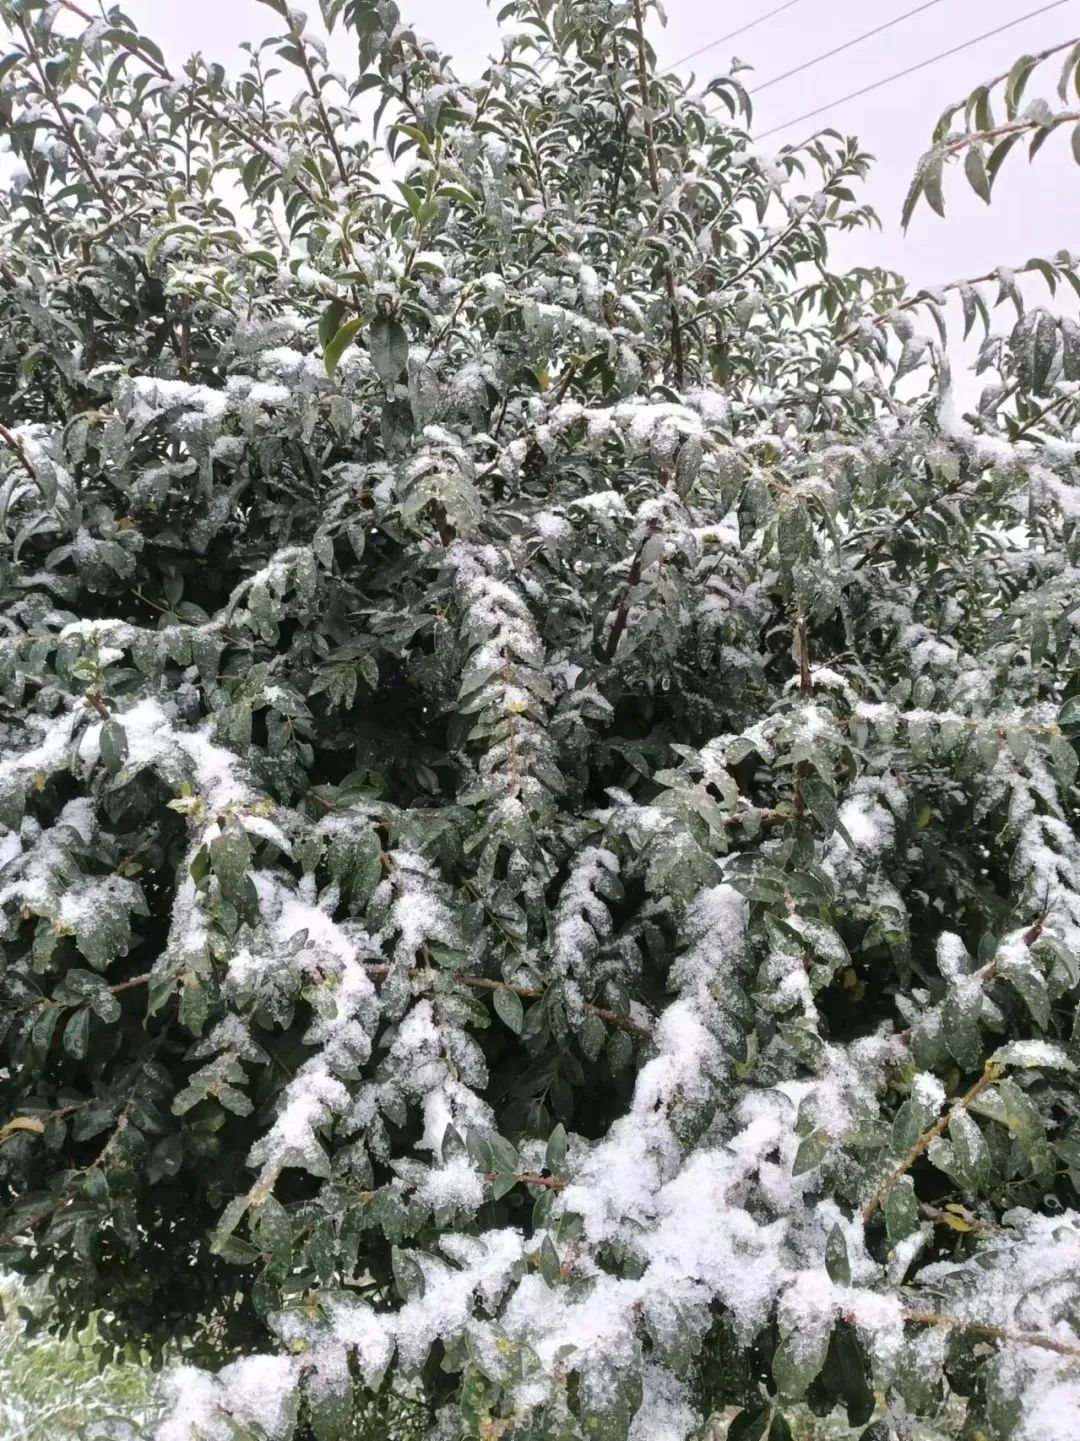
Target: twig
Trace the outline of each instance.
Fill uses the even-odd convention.
[[[927,1131],[920,1136],[898,1167],[878,1188],[863,1210],[862,1218],[865,1223],[871,1219],[895,1184],[902,1178],[928,1149],[932,1142],[946,1131],[954,1115],[962,1108],[966,1108],[977,1095],[1000,1077],[1000,1070],[995,1064],[988,1063],[982,1074],[963,1096],[954,1102]]]
[[[944,149],[942,153],[942,159],[947,160],[975,144],[993,141],[1003,136],[1014,135],[1033,130],[1050,130],[1066,123],[1080,121],[1080,111],[1068,111],[1054,114],[1049,122],[1036,119],[1019,119],[985,131],[970,132]]]
[[[347,184],[349,178],[342,154],[311,67],[304,41],[303,29],[294,26],[294,16],[300,12],[289,10],[290,32],[301,60],[301,65],[317,110],[322,127],[334,156],[342,183]]]
[[[534,1173],[519,1173],[515,1178],[520,1183],[542,1187],[558,1192],[565,1187],[566,1183],[563,1179],[552,1176],[545,1177]],[[486,1174],[485,1180],[494,1181],[500,1173],[492,1172]]]
[[[614,659],[621,637],[625,630],[628,621],[633,589],[640,583],[644,550],[654,531],[651,527],[641,542],[631,562],[627,583],[620,601],[610,635],[603,653],[603,659],[609,663]]]
[[[247,132],[226,114],[199,98],[192,96],[192,106],[202,114],[220,124],[236,138],[248,145],[280,172],[284,173],[284,168],[269,149],[258,137]],[[154,60],[121,34],[115,36],[118,44],[140,60],[160,78],[175,84],[175,78],[168,68]],[[299,175],[294,175],[291,181],[317,210],[324,209],[317,196]],[[95,23],[95,19],[73,0],[57,0],[60,5],[89,24]]]
[[[76,156],[80,165],[109,215],[116,214],[112,199],[92,165],[76,133],[64,111],[57,94],[49,80],[25,21],[20,18],[18,23],[39,78],[43,92],[57,115],[60,126],[69,145]]]
[[[882,535],[852,566],[852,571],[857,571],[879,554],[894,537],[898,529],[913,519],[930,505],[959,492],[972,477],[962,466],[961,471],[956,480],[935,490],[927,499],[914,504],[890,522],[888,528]]]
[[[40,484],[38,475],[27,455],[24,447],[19,439],[5,426],[0,423],[0,438],[13,450],[23,467],[36,484]]]
[[[1075,400],[1076,396],[1063,392],[1045,405],[1040,411],[1016,430],[1010,438],[1013,443],[1041,423],[1044,418],[1059,406],[1069,400]]]
[[[645,45],[642,0],[633,0],[637,47],[638,73],[650,184],[659,203],[661,196],[659,171],[650,101],[648,70]],[[674,276],[670,254],[665,253],[665,282],[669,305],[674,369],[677,386],[681,389],[684,383],[684,359],[681,327]]]
[[[497,991],[508,991],[523,999],[541,999],[544,993],[537,988],[518,986],[502,981],[462,972],[452,972],[450,977],[457,982],[478,990]],[[583,1002],[584,1010],[612,1026],[638,1036],[647,1037],[652,1032],[629,1018],[607,1009]],[[384,979],[390,974],[391,968],[387,963],[365,963],[364,967],[368,975],[374,979]]]
[[[1077,43],[1075,36],[1063,42],[1058,43],[1028,58],[1033,62],[1032,69],[1040,65],[1047,59],[1064,50],[1069,49]],[[1008,79],[1012,72],[1011,68],[982,83],[973,94],[983,91],[988,93],[995,86]],[[942,116],[942,121],[946,115],[951,116],[961,109],[966,109],[972,97],[967,96],[947,107]]]
[[[1043,1334],[1015,1331],[1007,1328],[972,1322],[934,1312],[903,1311],[903,1320],[909,1323],[957,1330],[1018,1345],[1026,1345],[1065,1356],[1080,1358],[1080,1345],[1071,1344]]]

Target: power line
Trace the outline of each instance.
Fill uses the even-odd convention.
[[[781,5],[752,21],[704,45],[673,63],[670,69],[674,69],[725,42],[738,36],[781,13],[794,7],[801,0],[787,0],[787,3]]]
[[[762,139],[776,132],[876,90],[925,68],[941,60],[952,56],[1027,21],[1061,6],[1067,0],[1052,0],[1050,3],[958,45],[864,87],[790,119],[757,135],[754,139]]]
[[[779,75],[774,77],[755,87],[750,93],[756,94],[775,85],[873,37],[938,4],[942,0],[926,0],[926,2],[858,36]]]

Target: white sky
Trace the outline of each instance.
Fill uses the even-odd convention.
[[[884,232],[862,231],[834,240],[833,264],[879,264],[899,271],[914,285],[931,286],[1065,248],[1080,252],[1080,171],[1072,159],[1067,126],[1050,139],[1031,167],[1017,147],[1001,172],[990,208],[976,198],[959,171],[947,177],[944,221],[921,203],[906,237],[900,230],[899,215],[904,194],[940,111],[984,80],[1007,69],[1016,57],[1080,35],[1080,0],[1069,0],[1055,9],[924,70],[763,140],[762,149],[799,141],[823,124],[857,135],[879,161],[861,198],[876,206]],[[940,0],[923,13],[850,50],[766,90],[755,103],[755,130],[768,128],[1028,13],[1046,0]],[[693,61],[699,83],[727,69],[732,52],[756,68],[740,77],[750,88],[915,7],[917,0],[799,0],[789,10]],[[235,47],[243,39],[272,33],[274,14],[254,0],[128,0],[125,10],[177,60],[195,47],[231,66],[238,58]],[[454,56],[459,75],[472,76],[496,46],[494,14],[482,0],[399,0],[404,18]],[[668,63],[775,8],[779,0],[743,0],[737,7],[712,0],[668,0],[668,26],[654,36],[661,62]],[[1057,64],[1052,60],[1030,83],[1027,98],[1044,94],[1056,108]],[[332,59],[337,69],[348,70],[352,56],[347,44],[339,43]],[[1041,282],[1024,287],[1038,304],[1046,295]],[[306,0],[309,12],[317,13],[316,0]]]

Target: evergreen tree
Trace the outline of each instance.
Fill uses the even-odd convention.
[[[323,22],[354,37],[358,74],[336,77],[305,17],[282,1],[238,80],[197,56],[178,74],[117,9],[98,19],[77,0],[0,0],[13,48],[0,65],[0,107],[19,170],[0,200],[0,616],[0,904],[3,912],[0,1263],[51,1280],[61,1329],[101,1309],[104,1341],[175,1351],[158,1441],[397,1435],[685,1441],[713,1414],[738,1409],[729,1437],[784,1441],[798,1406],[843,1417],[870,1441],[909,1436],[916,1416],[967,1439],[1075,1435],[1080,1349],[1080,1143],[1076,1142],[1080,911],[1076,326],[1038,309],[982,348],[992,381],[975,413],[959,413],[944,357],[944,295],[907,293],[896,275],[829,271],[828,233],[874,220],[855,192],[870,158],[834,132],[766,157],[748,143],[749,99],[734,76],[698,95],[654,65],[646,0],[510,0],[503,56],[469,84],[383,0],[321,0]],[[985,284],[961,286],[968,323],[991,321]],[[1028,268],[1075,284],[1068,253]],[[284,67],[299,93],[282,103],[272,80]],[[989,278],[1023,310],[1011,271]]]

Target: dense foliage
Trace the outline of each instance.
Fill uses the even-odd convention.
[[[1080,1151],[1075,1070],[1080,969],[1077,390],[1080,331],[1022,299],[1011,270],[958,288],[968,324],[985,323],[983,398],[970,416],[953,399],[944,348],[945,293],[908,295],[895,275],[828,270],[829,231],[872,221],[854,193],[869,158],[833,132],[767,157],[748,144],[749,101],[735,78],[698,97],[654,66],[645,0],[510,0],[503,57],[466,85],[386,0],[322,0],[322,21],[354,36],[357,74],[335,77],[303,15],[270,0],[274,31],[237,80],[197,57],[178,75],[117,10],[98,20],[76,0],[0,0],[13,49],[0,66],[2,120],[19,168],[0,199],[0,701],[0,902],[3,912],[0,1264],[50,1278],[60,1328],[102,1309],[105,1341],[182,1351],[159,1441],[350,1434],[685,1441],[711,1414],[740,1407],[730,1438],[784,1440],[795,1404],[842,1416],[869,1441],[908,1436],[919,1415],[971,1440],[1080,1435]],[[1074,281],[1065,252],[1028,268]],[[1018,319],[993,334],[994,285]]]
[[[31,1331],[26,1322],[47,1321],[48,1307],[47,1285],[42,1281],[37,1297],[7,1277],[0,1280],[0,1432],[6,1441],[54,1441],[59,1435],[110,1435],[128,1438],[154,1413],[150,1398],[152,1375],[133,1346],[122,1364],[99,1365],[97,1328],[92,1320],[80,1334],[60,1338],[50,1335],[44,1327]]]

